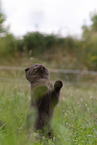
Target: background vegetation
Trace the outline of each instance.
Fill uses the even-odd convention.
[[[64,82],[64,86],[62,89],[61,97],[59,105],[56,107],[54,120],[53,125],[55,140],[53,141],[46,138],[45,135],[41,138],[34,131],[28,138],[25,126],[29,103],[29,99],[30,93],[29,86],[25,79],[24,71],[6,70],[1,69],[0,72],[0,145],[30,145],[34,144],[39,145],[97,145],[97,96],[96,98],[97,92],[96,86],[92,83],[97,81],[97,77],[85,76],[84,75],[83,80],[88,82],[87,88],[85,85],[71,86],[66,84],[67,80],[72,85],[71,81],[75,81],[75,77],[73,74],[65,75],[61,73],[52,73],[51,78],[53,81],[57,79],[62,79]],[[49,68],[77,69],[86,70],[93,70],[97,71],[97,12],[91,14],[91,25],[89,26],[86,25],[82,26],[83,33],[80,39],[73,37],[69,36],[63,37],[58,35],[50,34],[43,34],[39,32],[29,32],[21,37],[16,37],[14,34],[10,33],[10,30],[8,26],[5,26],[6,17],[0,6],[0,65],[5,65],[24,66],[26,67],[35,63],[41,63],[45,65]],[[89,78],[91,78],[92,82],[89,82]],[[76,80],[80,81],[79,80],[79,76]],[[4,126],[4,122],[5,124],[5,129]]]
[[[78,69],[93,70],[97,70],[97,14],[96,12],[92,13],[90,18],[91,20],[91,25],[89,26],[86,25],[82,26],[83,33],[80,39],[79,39],[75,37],[68,36],[64,37],[58,35],[50,34],[43,34],[39,32],[29,32],[23,36],[21,37],[17,37],[10,33],[9,28],[9,27],[4,25],[6,18],[0,6],[0,59],[3,59],[3,63],[5,60],[9,61],[10,59],[18,57],[18,58],[20,62],[22,57],[31,58],[31,57],[35,58],[38,58],[42,60],[50,63],[54,62],[56,67],[57,67],[73,69]],[[56,62],[57,62],[57,66],[56,66]]]

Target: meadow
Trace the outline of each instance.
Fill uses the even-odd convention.
[[[32,132],[29,137],[27,136],[26,129],[26,118],[29,106],[30,91],[30,87],[28,82],[24,79],[25,80],[15,81],[7,81],[5,78],[5,81],[0,81],[0,121],[3,121],[5,124],[5,128],[1,124],[0,131],[0,145],[34,145],[32,144],[41,145],[97,145],[97,91],[96,86],[87,86],[87,87],[82,85],[78,87],[74,86],[66,85],[64,81],[64,86],[61,93],[60,102],[57,106],[55,111],[53,123],[53,127],[55,138],[55,140],[51,140],[47,138],[44,136],[40,138],[35,132]]]
[[[97,83],[97,76],[95,75],[91,76],[91,75],[86,76],[81,80],[79,75],[76,79],[74,75],[70,75],[62,76],[65,74],[52,74],[51,80],[61,79],[65,83],[61,93],[60,102],[57,106],[55,111],[53,123],[53,128],[54,132],[55,140],[51,140],[45,137],[45,134],[41,137],[36,133],[32,131],[32,132],[28,137],[26,127],[26,119],[28,111],[29,106],[30,94],[30,88],[29,84],[26,80],[23,71],[20,72],[12,70],[2,71],[0,68],[0,145],[34,145],[32,144],[41,145],[97,145]],[[0,66],[12,66],[27,67],[37,62],[46,65],[51,69],[70,69],[86,71],[90,70],[93,71],[97,71],[97,12],[90,16],[91,26],[85,25],[82,26],[82,35],[80,39],[74,36],[69,36],[63,37],[58,34],[43,34],[39,32],[29,32],[21,37],[17,37],[9,31],[9,27],[5,26],[6,18],[1,9],[0,10],[0,58]],[[73,86],[72,81],[76,81],[80,80],[86,83],[79,84],[78,86]],[[67,85],[66,81],[70,83]]]

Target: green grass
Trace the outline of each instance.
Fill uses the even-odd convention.
[[[41,145],[97,145],[97,89],[92,87],[79,87],[65,86],[65,83],[63,88],[64,89],[62,89],[60,102],[57,106],[55,112],[53,124],[53,128],[55,137],[55,140],[53,141],[44,137],[40,138],[37,136],[39,135],[34,132],[31,133],[29,137],[27,136],[25,127],[26,119],[27,114],[29,106],[29,101],[30,91],[29,84],[25,82],[20,81],[18,82],[0,82],[0,120],[1,120],[6,123],[6,128],[5,132],[0,126],[0,145],[34,145],[32,144]]]

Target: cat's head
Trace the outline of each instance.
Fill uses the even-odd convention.
[[[48,69],[44,66],[40,64],[36,64],[30,67],[25,69],[26,77],[29,82],[30,80],[30,83],[35,83],[39,81],[44,79],[45,80],[49,79],[49,74]]]

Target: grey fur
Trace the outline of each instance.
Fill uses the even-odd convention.
[[[29,127],[29,124],[33,124],[31,123],[34,122],[34,129],[37,130],[41,130],[45,132],[48,132],[49,137],[52,133],[51,121],[52,119],[55,106],[58,104],[59,100],[60,92],[61,88],[63,85],[61,81],[59,80],[54,83],[54,85],[50,82],[49,78],[49,74],[48,69],[44,66],[40,64],[35,64],[35,65],[30,67],[26,69],[25,68],[26,76],[27,80],[30,82],[31,86],[31,97],[30,110],[27,117],[28,125]],[[31,110],[33,110],[34,108],[34,113],[33,115],[31,114]],[[31,122],[31,120],[35,120],[34,121]],[[32,118],[35,117],[34,119]],[[32,115],[33,117],[31,117]]]

